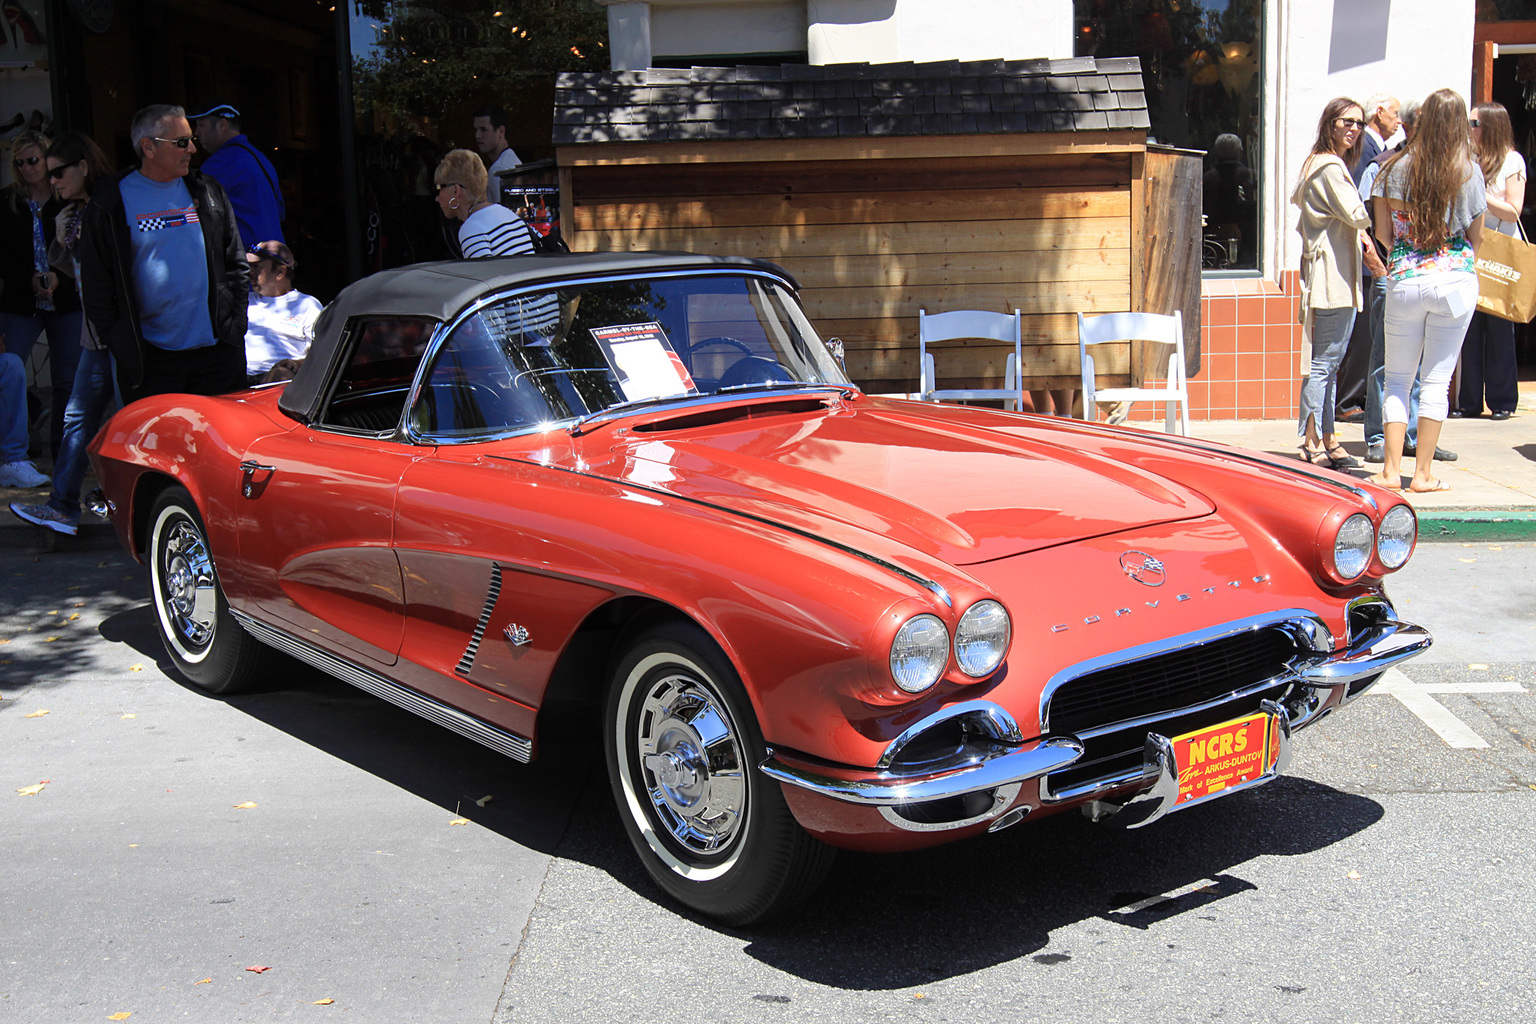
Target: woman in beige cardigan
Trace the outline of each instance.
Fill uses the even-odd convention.
[[[1347,169],[1359,156],[1364,123],[1362,106],[1344,96],[1330,101],[1320,118],[1316,143],[1304,164],[1291,201],[1300,208],[1299,228],[1303,241],[1301,264],[1301,321],[1311,349],[1310,372],[1301,392],[1298,432],[1303,438],[1302,457],[1313,463],[1343,470],[1361,465],[1340,446],[1334,431],[1337,373],[1350,338],[1356,314],[1362,306],[1362,260],[1374,275],[1385,269],[1365,233],[1371,222]]]

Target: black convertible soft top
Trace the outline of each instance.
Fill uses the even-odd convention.
[[[795,285],[794,279],[783,269],[767,261],[738,257],[656,252],[601,252],[573,254],[545,254],[425,263],[378,272],[348,286],[325,309],[316,324],[314,341],[300,368],[279,399],[279,408],[301,422],[313,422],[349,319],[359,316],[423,316],[446,322],[480,298],[518,287],[592,276],[685,270],[733,269],[767,271]]]

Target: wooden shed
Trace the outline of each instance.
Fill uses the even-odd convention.
[[[574,250],[678,250],[762,257],[782,264],[800,280],[805,308],[824,336],[843,339],[850,375],[870,392],[899,392],[917,389],[917,312],[977,309],[1023,313],[1026,388],[1075,386],[1078,380],[1075,313],[1183,309],[1191,374],[1199,366],[1199,157],[1148,151],[1146,102],[1137,58],[669,69],[559,76],[554,129],[566,239]],[[948,387],[1000,387],[1008,347],[970,341],[941,356],[940,376]],[[1123,349],[1109,360],[1107,384],[1140,382],[1142,358]]]

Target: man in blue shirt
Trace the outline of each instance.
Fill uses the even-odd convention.
[[[285,241],[280,224],[285,216],[285,207],[277,175],[271,163],[241,132],[240,112],[227,103],[218,103],[188,117],[195,131],[198,145],[207,155],[200,168],[202,173],[218,181],[223,187],[234,207],[241,239],[248,246],[271,240]]]
[[[129,133],[140,162],[139,168],[100,182],[81,214],[80,287],[85,314],[116,360],[123,401],[164,393],[220,394],[245,385],[244,342],[249,273],[230,201],[218,182],[189,169],[196,144],[182,108],[157,104],[136,113]]]

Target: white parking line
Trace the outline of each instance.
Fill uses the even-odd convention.
[[[1515,682],[1483,682],[1418,684],[1411,681],[1400,669],[1390,669],[1368,693],[1394,697],[1432,729],[1451,747],[1461,749],[1478,749],[1490,747],[1488,743],[1447,708],[1429,695],[1438,693],[1477,694],[1514,692],[1526,693],[1525,687]]]

